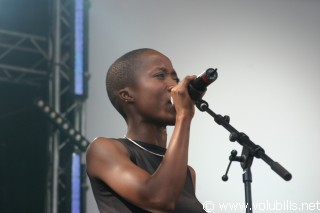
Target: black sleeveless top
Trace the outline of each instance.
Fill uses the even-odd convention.
[[[121,197],[117,194],[107,185],[99,179],[92,177],[88,175],[90,180],[94,196],[98,206],[100,213],[144,213],[148,212],[128,202]],[[155,172],[162,160],[162,157],[154,155],[142,149],[128,140],[126,139],[116,139],[119,141],[128,149],[130,156],[131,161],[138,166],[151,174]],[[184,188],[176,204],[175,210],[172,212],[179,213],[195,213],[204,212],[202,205],[195,196],[195,192],[191,176],[189,169],[188,170],[185,183]],[[158,146],[137,141],[136,142],[140,145],[149,150],[153,152],[161,154],[165,154],[166,149]]]

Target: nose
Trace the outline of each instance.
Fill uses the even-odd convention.
[[[172,88],[178,84],[176,80],[171,78],[168,78],[167,82],[167,86],[169,93],[172,89]]]
[[[169,86],[168,89],[169,92],[171,92],[171,91],[174,86]]]

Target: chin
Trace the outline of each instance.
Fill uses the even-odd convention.
[[[168,126],[174,126],[176,122],[176,113],[169,113],[171,114],[167,114],[162,116],[161,117],[158,121],[160,121],[160,123],[158,123],[159,125]]]
[[[175,124],[175,118],[171,119],[173,118],[170,119],[162,120],[162,122],[158,124],[161,126],[174,126]]]
[[[175,122],[171,122],[173,123],[170,123],[166,126],[175,126]]]
[[[171,120],[166,124],[169,126],[174,126],[176,121],[175,118]]]

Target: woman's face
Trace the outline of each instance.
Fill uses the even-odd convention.
[[[179,81],[176,73],[169,59],[161,53],[153,51],[148,51],[141,56],[140,63],[138,68],[135,73],[135,86],[133,87],[134,99],[134,103],[136,107],[137,111],[141,116],[144,121],[157,124],[161,126],[174,125],[175,121],[176,112],[174,107],[171,102],[171,97],[170,92],[172,87],[176,85]]]

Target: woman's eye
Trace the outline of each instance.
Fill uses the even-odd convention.
[[[165,73],[158,73],[160,74],[156,74],[156,77],[162,79],[166,78],[165,77]]]

